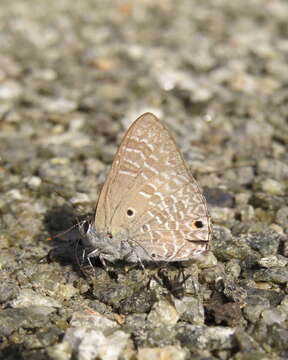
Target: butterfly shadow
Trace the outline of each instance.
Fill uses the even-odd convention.
[[[79,227],[82,222],[92,218],[94,214],[90,213],[82,214],[77,213],[74,209],[66,205],[54,207],[46,212],[43,222],[45,231],[48,235],[47,239],[51,248],[47,255],[41,259],[41,262],[57,262],[63,266],[68,265],[72,265],[73,270],[79,272],[85,277],[95,276],[95,272],[97,268],[105,269],[111,278],[117,278],[117,272],[127,272],[127,263],[124,261],[118,261],[112,264],[108,263],[105,267],[98,257],[93,257],[88,260],[86,252],[81,240],[82,236]],[[141,268],[140,264],[131,264],[132,268],[137,267]]]
[[[87,219],[93,215],[91,213],[79,215],[73,208],[63,205],[65,206],[56,206],[49,210],[45,215],[43,223],[46,233],[48,233],[48,240],[51,246],[51,248],[47,255],[41,260],[44,262],[57,262],[64,266],[69,264],[73,266],[73,270],[81,270],[81,266],[85,259],[83,256],[84,252],[84,249],[81,242],[81,234],[79,230],[79,225],[82,221]]]

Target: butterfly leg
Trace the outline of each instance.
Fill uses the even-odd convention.
[[[102,265],[103,265],[104,268],[107,273],[109,273],[110,269],[105,260],[105,257],[104,256],[100,254],[99,257],[100,260]]]
[[[80,267],[82,267],[85,261],[86,255],[86,250],[84,249],[83,248],[81,260]],[[87,258],[88,260],[88,255]]]
[[[139,263],[141,267],[144,272],[146,271],[145,268],[144,264],[143,263],[140,258],[141,257],[137,257],[138,259],[138,263]]]
[[[91,252],[87,254],[87,260],[91,268],[92,266],[93,270],[94,268],[92,264],[91,259],[92,257],[96,257],[98,255],[99,251],[100,250],[96,249]]]
[[[129,262],[134,262],[138,264],[140,264],[141,268],[145,271],[145,267],[141,259],[137,254],[133,248],[125,255],[126,256],[122,259]]]

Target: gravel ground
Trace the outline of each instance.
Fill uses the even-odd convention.
[[[288,64],[288,3],[284,0],[210,0],[114,1],[84,0],[76,2],[65,0],[2,0],[0,6],[0,239],[0,359],[110,360],[199,359],[288,359],[288,240],[288,165],[287,160],[288,126]],[[88,266],[79,267],[82,249],[71,242],[79,237],[76,229],[51,241],[52,236],[70,227],[82,216],[92,212],[114,154],[128,125],[144,111],[152,111],[170,127],[194,175],[205,192],[214,226],[211,250],[201,261],[181,267],[173,264],[160,271],[153,263],[145,269],[125,264],[111,264],[108,272],[95,261],[94,273]]]

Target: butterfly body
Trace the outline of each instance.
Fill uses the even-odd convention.
[[[190,173],[174,141],[165,127],[153,114],[145,113],[136,120],[129,128],[114,159],[111,169],[100,194],[96,209],[95,218],[86,229],[82,229],[84,245],[91,256],[97,256],[108,261],[125,260],[129,262],[154,261],[185,261],[198,256],[206,250],[211,236],[211,225],[206,202],[195,180]]]
[[[82,241],[85,248],[89,257],[99,256],[101,260],[105,261],[114,262],[120,260],[122,260],[133,263],[139,262],[139,260],[144,261],[151,261],[151,257],[145,251],[142,247],[134,244],[132,239],[129,239],[129,235],[119,233],[112,237],[110,233],[98,233],[95,228],[94,224],[90,224],[87,232],[85,233],[80,229],[82,236]]]

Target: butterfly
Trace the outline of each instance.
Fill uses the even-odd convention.
[[[128,129],[115,156],[109,173],[100,194],[96,209],[95,216],[92,220],[83,222],[80,227],[82,242],[86,250],[88,259],[97,256],[103,263],[121,260],[134,263],[144,261],[163,262],[185,261],[195,258],[207,250],[212,231],[211,224],[206,201],[196,181],[190,173],[175,142],[164,125],[151,113],[143,113]]]

